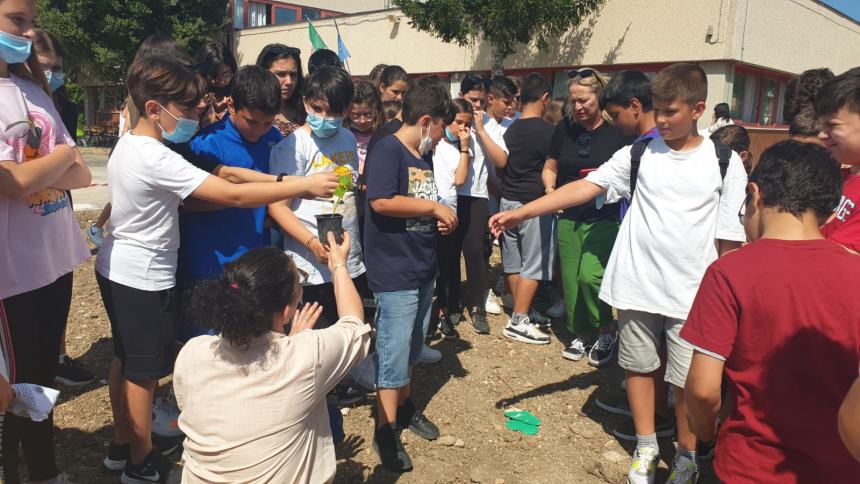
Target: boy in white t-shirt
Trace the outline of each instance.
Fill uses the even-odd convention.
[[[352,173],[357,179],[358,167],[357,142],[352,132],[341,125],[350,112],[354,93],[351,77],[345,70],[333,67],[321,67],[305,80],[304,103],[308,116],[305,124],[277,145],[271,152],[270,173],[301,177],[322,173],[332,173],[336,170]],[[350,234],[351,244],[346,268],[357,287],[366,287],[365,269],[359,233],[355,194],[352,190],[348,190],[335,208],[336,197],[307,199],[294,198],[277,202],[269,206],[270,215],[285,233],[283,250],[292,257],[298,268],[308,274],[308,279],[304,282],[303,301],[307,303],[317,302],[324,309],[316,328],[324,328],[337,322],[337,308],[330,272],[327,266],[329,249],[318,237],[318,225],[316,216],[335,213],[342,215],[342,229]]]
[[[660,354],[665,336],[667,360],[664,379],[675,387],[678,446],[669,482],[694,482],[698,472],[695,456],[696,439],[687,422],[683,389],[692,356],[692,347],[679,336],[705,270],[719,255],[740,246],[746,237],[737,214],[745,198],[746,174],[739,156],[733,152],[723,175],[714,143],[696,133],[695,122],[704,114],[708,80],[703,70],[694,64],[676,64],[663,69],[653,80],[651,85],[655,118],[660,137],[649,141],[641,158],[635,185],[631,186],[631,147],[623,148],[584,180],[571,183],[536,201],[513,211],[498,214],[489,221],[493,230],[498,233],[527,219],[584,203],[607,191],[629,199],[635,194],[616,241],[600,291],[600,298],[618,309],[620,330],[619,365],[627,371],[627,390],[636,431],[637,447],[628,477],[630,483],[653,483],[659,457],[654,420],[654,386],[661,364]]]
[[[97,281],[111,325],[115,355],[109,375],[109,390],[114,422],[114,437],[103,464],[111,470],[123,470],[123,482],[157,481],[168,473],[170,465],[162,455],[174,450],[178,442],[154,448],[150,433],[153,395],[157,380],[171,373],[178,304],[175,276],[179,244],[178,207],[189,196],[224,206],[253,207],[296,196],[327,196],[337,187],[336,176],[330,176],[275,182],[232,184],[195,167],[165,145],[164,141],[184,144],[196,133],[200,116],[206,105],[201,100],[206,91],[205,81],[187,66],[164,58],[151,58],[133,64],[129,70],[126,85],[141,116],[137,124],[118,141],[108,165],[109,190],[113,208],[109,220],[110,234],[100,249],[96,263]]]

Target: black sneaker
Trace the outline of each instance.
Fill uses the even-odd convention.
[[[588,364],[593,367],[600,368],[607,366],[611,362],[617,345],[618,338],[616,332],[610,333],[602,333],[598,335],[597,341],[592,347],[588,354]]]
[[[487,320],[485,310],[478,308],[470,313],[472,325],[476,333],[481,334],[490,334],[490,327]]]
[[[439,329],[441,334],[444,339],[458,339],[460,335],[456,329],[453,320],[459,320],[459,315],[447,315],[439,319]]]
[[[411,471],[413,466],[411,459],[403,446],[400,436],[400,432],[394,429],[393,425],[389,424],[383,426],[376,430],[373,439],[373,448],[380,458],[383,466],[390,471],[395,472],[406,472]]]
[[[434,440],[438,438],[440,434],[438,427],[426,418],[421,409],[414,406],[411,399],[407,399],[403,405],[397,408],[397,423],[400,428],[407,428],[416,435],[427,440]]]
[[[67,386],[80,386],[89,384],[95,380],[95,376],[84,368],[78,361],[64,354],[61,362],[58,367],[55,381]]]
[[[130,444],[122,444],[122,445],[111,442],[109,447],[107,456],[103,459],[103,464],[105,468],[111,471],[119,471],[123,470],[130,455]]]
[[[140,464],[135,465],[128,461],[121,476],[121,482],[124,484],[142,484],[155,482],[160,483],[165,482],[173,465],[157,450],[153,449]]]
[[[367,392],[360,391],[354,387],[346,384],[338,384],[327,396],[327,400],[334,405],[339,407],[351,405],[365,398]]]
[[[658,438],[672,437],[675,432],[675,420],[673,414],[668,418],[655,415],[655,433]],[[613,434],[620,439],[633,442],[636,442],[636,430],[632,418],[613,429]]]

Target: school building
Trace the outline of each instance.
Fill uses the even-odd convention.
[[[709,87],[708,106],[727,101],[732,106],[733,118],[766,131],[781,124],[785,83],[793,76],[809,68],[828,66],[837,74],[860,64],[860,24],[816,0],[608,0],[599,12],[559,37],[548,52],[540,52],[532,45],[523,45],[503,62],[506,75],[521,75],[538,70],[554,81],[554,95],[566,94],[567,70],[588,66],[608,73],[631,68],[653,73],[672,63],[684,61],[699,63],[708,74]],[[302,1],[238,0],[243,14],[234,16],[236,49],[241,63],[251,63],[266,44],[277,42],[301,48],[305,61],[312,51],[306,18],[310,18],[329,49],[337,51],[337,29],[352,56],[347,65],[354,76],[365,76],[378,63],[401,65],[411,75],[440,74],[450,79],[453,94],[457,92],[460,80],[468,73],[491,74],[491,48],[481,41],[464,46],[447,44],[432,35],[412,28],[407,17],[383,0]],[[247,12],[262,8],[270,24],[248,23]],[[704,128],[710,121],[709,115],[699,125]],[[284,9],[294,9],[293,14],[278,13]],[[310,15],[302,14],[305,8],[314,8]]]

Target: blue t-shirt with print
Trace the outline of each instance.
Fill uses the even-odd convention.
[[[431,163],[424,159],[416,157],[392,134],[377,143],[366,159],[365,172],[367,183],[367,201],[364,234],[365,262],[370,289],[376,293],[415,289],[435,278],[437,269],[436,257],[438,232],[435,219],[431,217],[400,218],[383,215],[374,211],[370,202],[376,199],[388,199],[398,195],[436,201],[437,197]]]
[[[256,208],[227,208],[210,212],[184,212],[180,220],[181,238],[180,265],[182,276],[186,281],[220,276],[224,263],[234,260],[251,249],[269,245],[269,230],[263,227],[267,211],[264,206]],[[250,142],[244,139],[228,115],[223,119],[203,129],[190,143],[190,149],[196,156],[191,161],[201,168],[211,172],[219,164],[253,170],[268,174],[270,150],[284,138],[274,127],[256,142]]]

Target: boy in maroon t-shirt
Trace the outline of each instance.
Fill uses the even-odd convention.
[[[857,482],[860,466],[841,443],[837,427],[837,410],[857,375],[860,359],[860,302],[855,289],[860,286],[860,256],[821,236],[818,227],[838,203],[843,181],[837,164],[826,150],[816,145],[787,140],[767,149],[749,179],[747,200],[741,210],[750,244],[715,261],[705,274],[681,336],[695,348],[685,388],[691,428],[699,439],[708,443],[717,437],[714,470],[723,482],[789,483],[800,482]],[[721,403],[720,390],[724,369],[729,385],[732,410],[717,432],[716,423]]]
[[[824,236],[856,251],[860,251],[860,216],[855,215],[860,209],[857,205],[860,201],[860,77],[853,69],[828,82],[823,86],[816,97],[816,112],[820,119],[822,127],[819,135],[836,160],[845,165],[851,165],[850,173],[845,180],[842,198],[835,211],[832,219],[821,229]]]

